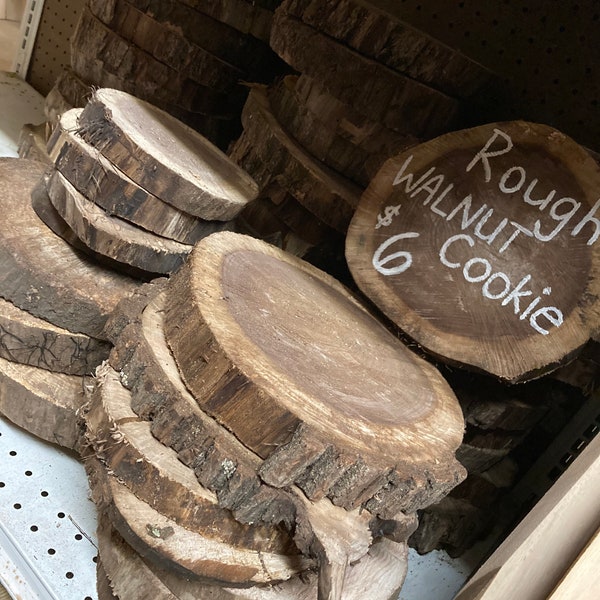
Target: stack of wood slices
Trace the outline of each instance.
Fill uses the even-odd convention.
[[[515,449],[540,426],[547,429],[546,418],[564,423],[583,397],[573,386],[568,396],[574,409],[563,413],[564,388],[556,379],[579,387],[577,369],[564,369],[553,379],[552,372],[573,360],[598,334],[599,285],[596,279],[598,261],[600,168],[588,153],[565,135],[547,126],[517,121],[491,124],[448,134],[409,149],[386,161],[365,192],[349,227],[345,252],[353,277],[360,288],[410,340],[438,361],[448,364],[443,370],[461,402],[467,426],[465,438],[456,455],[471,476],[437,507],[422,517],[420,530],[412,540],[418,549],[425,552],[440,544],[458,554],[481,532],[500,489],[513,485],[516,476]],[[480,376],[467,376],[463,369],[480,372]]]
[[[175,271],[183,263],[196,241],[211,233],[231,227],[231,221],[257,194],[257,186],[251,178],[204,137],[163,111],[124,92],[108,89],[98,89],[83,109],[71,109],[62,115],[48,143],[48,152],[55,167],[46,180],[47,198],[39,198],[35,209],[56,232],[117,268],[124,269],[146,280]]]
[[[395,599],[406,571],[406,541],[416,526],[416,511],[440,499],[464,478],[464,470],[454,457],[463,435],[463,417],[456,397],[435,368],[413,354],[364,309],[339,282],[303,261],[260,240],[228,231],[205,237],[195,247],[185,264],[168,280],[151,282],[119,304],[104,330],[114,345],[107,364],[98,371],[94,393],[86,411],[86,461],[94,496],[106,517],[100,532],[100,558],[114,594],[124,599],[144,598],[150,584],[155,598],[332,599]]]
[[[66,71],[59,79],[47,99],[47,112],[51,115],[68,107],[82,107],[81,99],[86,97],[85,87],[109,87],[128,92],[166,110],[223,148],[240,133],[239,114],[248,92],[245,81],[267,82],[288,68],[270,48],[268,42],[274,6],[279,3],[270,1],[222,0],[211,2],[198,2],[190,0],[87,0],[71,40],[71,71]]]
[[[271,240],[278,226],[281,247],[299,250],[301,256],[320,242],[345,233],[362,191],[384,160],[404,149],[455,127],[462,104],[487,89],[493,78],[490,72],[454,50],[403,23],[396,15],[379,9],[376,2],[367,4],[359,0],[337,0],[325,3],[314,0],[285,0],[276,11],[271,32],[271,47],[301,75],[287,77],[267,87],[254,86],[242,113],[243,134],[230,150],[230,155],[252,175],[263,189],[261,204],[254,204],[244,215],[248,230]],[[306,233],[297,223],[307,211],[312,215]]]
[[[77,437],[77,413],[83,402],[87,383],[84,377],[92,375],[95,369],[108,355],[110,345],[103,332],[106,320],[118,302],[138,288],[140,283],[132,278],[106,270],[75,249],[49,229],[32,209],[31,193],[38,188],[44,174],[45,165],[37,161],[5,158],[0,160],[0,200],[3,215],[0,231],[0,413],[38,437],[69,448],[75,448]]]

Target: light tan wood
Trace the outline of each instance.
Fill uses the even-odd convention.
[[[596,216],[600,170],[594,160],[570,138],[547,126],[517,121],[491,124],[445,135],[420,145],[387,161],[362,197],[346,239],[346,255],[351,272],[360,289],[410,337],[440,359],[489,373],[510,383],[536,378],[571,360],[598,328],[598,254]]]
[[[246,204],[258,195],[257,184],[224,154],[204,137],[159,109],[126,93],[115,90],[101,89],[96,92],[79,117],[79,134],[104,154],[111,162],[139,185],[180,210],[204,219],[227,220],[236,216]]]
[[[107,318],[119,300],[133,291],[140,284],[131,278],[108,271],[85,258],[49,229],[38,217],[32,209],[29,194],[44,175],[45,166],[34,161],[4,158],[0,160],[0,204],[3,216],[0,222],[0,295],[22,309],[65,329],[100,339],[102,330]]]
[[[452,128],[458,116],[459,104],[455,99],[360,54],[281,10],[275,13],[271,35],[271,47],[294,69],[315,79],[330,93],[370,119],[398,132],[426,138],[445,132]]]
[[[119,374],[106,364],[97,370],[96,385],[89,404],[85,409],[86,438],[89,449],[109,470],[139,498],[150,504],[157,510],[187,529],[199,533],[205,537],[226,543],[235,548],[245,549],[249,553],[271,552],[287,556],[297,556],[299,552],[286,532],[281,529],[260,524],[244,525],[234,519],[232,512],[219,506],[217,496],[199,483],[191,469],[180,462],[175,451],[167,447],[152,436],[150,422],[142,420],[130,409],[131,393],[120,383]]]
[[[89,248],[95,252],[149,273],[168,274],[177,270],[185,260],[193,246],[162,237],[138,227],[124,220],[111,216],[76,190],[72,185],[59,171],[55,171],[48,180],[48,195],[54,207],[80,240]]]
[[[402,21],[397,13],[402,13],[402,9],[397,9],[396,14],[366,0],[333,0],[325,4],[316,0],[284,0],[280,9],[346,44],[360,53],[383,63],[397,71],[457,98],[468,98],[487,88],[495,77],[488,69],[451,47]]]
[[[92,457],[88,457],[85,462],[93,497],[100,510],[105,510],[117,530],[136,551],[160,567],[172,570],[188,578],[245,586],[261,583],[284,581],[311,566],[311,561],[298,556],[283,556],[268,552],[250,552],[204,536],[198,532],[187,530],[156,510],[149,504],[139,499]]]
[[[31,315],[0,297],[0,357],[16,362],[71,375],[79,375],[92,374],[96,367],[108,357],[110,346],[109,344],[82,334],[74,333]]]
[[[289,135],[273,115],[265,87],[254,85],[242,112],[244,132],[230,151],[230,157],[248,171],[263,188],[272,182],[277,182],[303,206],[324,223],[340,232],[345,232],[360,197],[360,188],[311,156]]]
[[[598,510],[598,498],[600,494],[600,437],[596,437],[493,554],[480,568],[457,595],[455,600],[499,600],[517,595],[521,600],[544,600],[549,597],[563,575],[572,565],[600,525],[600,514]]]
[[[248,447],[265,460],[259,473],[268,484],[283,487],[302,480],[320,462],[317,489],[312,490],[311,499],[327,493],[335,503],[350,509],[363,504],[375,514],[393,516],[401,510],[411,512],[440,498],[463,478],[463,470],[453,457],[463,435],[463,419],[457,400],[437,371],[405,348],[353,298],[341,284],[317,269],[258,240],[232,233],[219,233],[199,242],[187,262],[170,281],[165,314],[165,333],[183,379],[201,407],[231,430]],[[413,480],[413,486],[397,486],[399,481]]]
[[[53,133],[48,142],[48,151],[57,169],[80,193],[107,212],[163,237],[172,239],[185,244],[192,244],[206,235],[231,227],[226,222],[216,221],[205,221],[177,209],[152,194],[138,185],[113,165],[95,148],[83,140],[77,133],[77,121],[82,109],[74,109],[68,111],[61,116]]]
[[[172,572],[156,568],[136,554],[110,526],[109,522],[102,515],[99,522],[98,539],[100,556],[116,592],[121,598],[131,600],[143,600],[150,596],[157,600],[196,600],[201,597],[214,600],[317,600],[316,575],[310,572],[301,578],[293,578],[275,586],[254,586],[246,589],[210,585],[186,579]],[[369,554],[361,561],[349,567],[345,591],[344,600],[395,600],[404,580],[407,567],[407,545],[382,540],[374,546]]]
[[[52,443],[71,449],[77,448],[78,432],[78,412],[84,402],[85,381],[83,377],[50,372],[44,369],[16,363],[0,358],[0,413],[14,423],[35,436]]]
[[[600,574],[598,570],[598,562],[600,559],[600,530],[597,530],[587,545],[549,597],[549,600],[592,600],[596,597],[600,583]]]

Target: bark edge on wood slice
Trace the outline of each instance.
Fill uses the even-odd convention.
[[[10,302],[0,298],[0,357],[16,362],[70,375],[80,375],[91,374],[102,361],[108,358],[110,344],[85,335],[72,332],[54,325],[22,310]]]
[[[48,180],[48,194],[54,207],[73,231],[86,246],[97,253],[117,261],[151,273],[168,274],[178,269],[185,260],[193,246],[162,237],[138,227],[117,217],[112,217],[101,208],[81,194],[59,171],[55,171]]]
[[[4,216],[0,224],[0,295],[23,310],[65,329],[100,339],[106,319],[119,300],[132,292],[140,283],[126,276],[108,271],[83,256],[47,227],[32,209],[30,198],[31,191],[40,183],[46,167],[40,163],[24,159],[0,158],[0,204]]]
[[[77,133],[77,121],[82,109],[71,109],[61,116],[53,133],[48,141],[47,148],[57,170],[82,194],[107,212],[163,237],[191,245],[206,235],[231,227],[227,222],[217,221],[207,221],[186,213],[166,203],[138,185],[106,159],[98,150],[83,140]]]
[[[167,113],[124,92],[103,88],[96,91],[80,115],[78,133],[135,182],[168,203],[190,214],[209,220],[227,220],[236,216],[246,204],[258,195],[258,188],[252,178],[205,138]]]
[[[313,157],[295,140],[286,132],[272,113],[265,86],[253,86],[242,112],[242,121],[245,131],[230,150],[230,157],[247,170],[263,188],[273,181],[283,187],[303,206],[327,225],[340,232],[345,233],[360,197],[360,188]]]
[[[457,100],[366,57],[280,10],[275,13],[271,35],[271,46],[293,68],[319,81],[332,95],[354,107],[357,111],[395,131],[427,138],[451,129],[458,117],[459,105]]]
[[[412,78],[457,98],[469,98],[488,88],[497,77],[485,67],[455,49],[402,21],[395,12],[402,12],[388,2],[371,2],[367,3],[360,0],[332,0],[325,5],[317,0],[284,0],[279,10],[294,16],[309,25],[346,44],[360,53]]]
[[[0,358],[0,413],[17,425],[39,438],[70,449],[77,449],[79,436],[79,411],[84,402],[85,381],[83,377],[50,372],[44,369],[16,363]]]
[[[299,480],[317,465],[323,481],[312,497],[328,494],[335,503],[350,509],[363,504],[376,515],[394,515],[401,509],[410,512],[435,501],[464,478],[464,472],[453,456],[462,439],[463,417],[455,396],[435,368],[413,354],[360,305],[340,283],[308,264],[251,237],[221,232],[199,242],[186,263],[170,281],[165,314],[165,333],[182,377],[202,408],[235,433],[236,437],[265,460],[260,472],[265,482],[282,487]],[[264,419],[258,427],[253,419]],[[369,356],[366,366],[360,360]],[[282,307],[289,307],[283,318]]]
[[[439,359],[492,374],[509,382],[526,381],[550,371],[571,359],[598,328],[600,287],[596,240],[600,230],[595,214],[599,205],[596,192],[600,184],[600,169],[593,159],[570,138],[548,126],[517,121],[486,125],[441,136],[386,161],[363,195],[346,237],[346,257],[357,285],[401,330]]]

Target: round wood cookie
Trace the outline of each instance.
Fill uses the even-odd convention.
[[[57,373],[28,365],[24,365],[0,358],[0,413],[30,433],[46,441],[71,449],[76,449],[79,435],[78,424],[79,418],[78,413],[84,402],[84,377]]]
[[[91,374],[100,363],[108,357],[110,347],[108,343],[92,338],[84,334],[71,332],[36,317],[20,309],[4,299],[0,298],[0,357],[16,362],[70,375],[80,375]]]
[[[84,196],[112,215],[119,217],[155,234],[186,244],[192,244],[208,234],[231,227],[227,222],[217,221],[205,221],[179,210],[158,198],[138,185],[113,165],[95,148],[82,139],[77,133],[77,121],[82,109],[72,109],[62,115],[48,143],[48,150],[57,170]]]
[[[269,552],[250,552],[186,529],[156,510],[148,503],[138,498],[97,460],[92,456],[88,456],[85,464],[93,497],[100,510],[106,511],[115,528],[136,551],[155,565],[175,572],[187,578],[244,586],[284,581],[298,573],[310,568],[313,562],[300,556],[283,556]]]
[[[353,277],[361,289],[386,315],[421,346],[443,360],[487,372],[512,383],[540,376],[569,361],[598,329],[597,239],[600,235],[598,188],[600,184],[600,169],[588,153],[563,134],[547,126],[516,121],[492,124],[448,134],[416,147],[387,161],[364,194],[346,237],[346,255]]]
[[[6,158],[0,160],[0,205],[3,215],[0,225],[0,295],[22,309],[53,324],[77,333],[83,333],[102,340],[102,330],[108,316],[119,300],[132,292],[140,283],[128,277],[105,269],[83,256],[54,233],[41,221],[31,207],[30,196],[32,189],[40,182],[46,167],[34,161]]]
[[[79,193],[59,171],[54,171],[48,181],[48,195],[54,207],[80,240],[89,248],[96,253],[150,273],[168,274],[179,268],[191,250],[193,246],[158,236],[119,218],[109,216],[105,211]]]
[[[103,366],[98,370],[95,388],[84,415],[86,424],[86,440],[91,452],[138,497],[188,530],[197,532],[205,537],[227,543],[233,547],[245,549],[249,553],[270,552],[294,557],[300,554],[288,534],[280,528],[267,526],[262,523],[252,525],[242,524],[234,518],[230,510],[220,506],[216,495],[200,484],[191,469],[180,462],[175,451],[165,446],[152,435],[150,422],[139,418],[131,407],[131,392],[121,384],[118,373],[107,365]]]
[[[265,460],[260,472],[263,479],[274,486],[286,486],[299,479],[321,460],[320,473],[326,473],[322,486],[334,502],[349,508],[363,504],[375,514],[395,515],[402,507],[407,513],[440,497],[465,475],[453,456],[462,439],[463,419],[458,402],[437,370],[413,354],[364,309],[340,283],[310,265],[267,244],[239,234],[218,233],[198,243],[187,262],[170,281],[164,323],[166,336],[182,377],[202,408],[230,429],[246,445]]]
[[[144,600],[149,597],[158,600],[196,600],[200,598],[214,600],[317,600],[317,577],[313,571],[272,586],[254,586],[247,588],[224,587],[191,580],[153,565],[136,553],[115,530],[106,516],[100,514],[98,532],[98,542],[100,559],[110,580],[113,591],[121,598],[129,600]],[[383,540],[376,544],[365,558],[357,563],[349,566],[344,589],[344,600],[392,600],[397,598],[407,571],[407,545]]]
[[[398,132],[426,138],[445,132],[453,126],[458,116],[459,104],[457,100],[362,55],[332,38],[281,11],[276,11],[271,36],[271,46],[294,69],[315,79],[330,93],[370,119]]]
[[[365,2],[361,0],[331,0],[326,3],[315,0],[283,0],[281,10],[347,45],[363,55],[374,59],[403,74],[457,98],[469,98],[488,87],[495,79],[495,75],[482,65],[436,39],[404,22],[400,17],[402,10],[390,3]]]
[[[227,220],[236,216],[246,204],[258,195],[258,188],[252,178],[205,138],[165,112],[124,92],[103,88],[96,91],[79,118],[79,134],[140,186],[181,210],[207,220]]]

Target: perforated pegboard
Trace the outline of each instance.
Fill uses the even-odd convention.
[[[89,498],[87,482],[83,466],[75,457],[37,439],[0,417],[0,581],[15,598],[43,600],[92,600],[96,599],[95,566],[97,551],[95,543],[96,515],[95,506]]]
[[[85,3],[85,0],[45,0],[43,7],[33,50],[26,79],[38,92],[45,96],[50,90],[64,66],[70,63],[70,39],[79,15]]]

